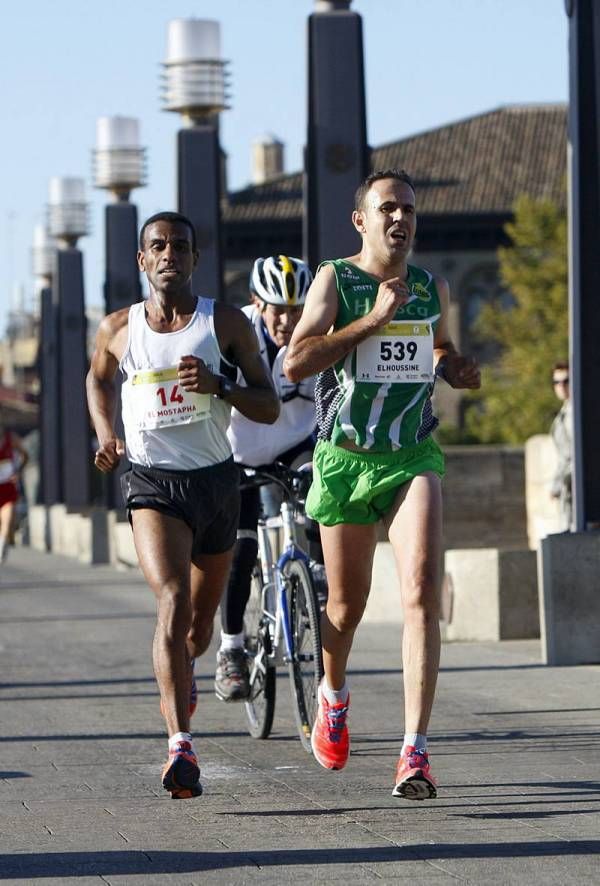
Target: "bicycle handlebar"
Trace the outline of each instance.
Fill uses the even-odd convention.
[[[282,489],[287,499],[298,499],[302,487],[311,476],[311,472],[304,466],[299,470],[295,470],[279,462],[265,467],[254,468],[245,466],[240,466],[242,470],[241,489],[256,488],[266,485],[275,484]]]

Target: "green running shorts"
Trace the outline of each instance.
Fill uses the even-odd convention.
[[[342,523],[357,524],[372,524],[381,519],[391,508],[400,487],[417,476],[431,471],[442,478],[445,472],[444,455],[432,436],[410,447],[403,447],[392,452],[380,453],[359,452],[345,449],[326,441],[319,441],[313,454],[313,480],[306,501],[306,514],[323,525],[330,526]]]

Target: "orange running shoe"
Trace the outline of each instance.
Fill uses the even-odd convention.
[[[195,712],[197,705],[197,687],[193,671],[192,671],[190,691],[189,706],[189,716],[191,717]],[[163,717],[165,716],[163,702],[161,696],[160,703],[160,710]]]
[[[162,776],[163,787],[171,793],[172,799],[188,799],[202,794],[202,787],[199,780],[200,776],[200,771],[197,759],[190,743],[186,741],[180,741],[169,752],[169,758],[163,769]]]
[[[347,763],[350,747],[350,739],[346,720],[349,708],[350,696],[345,703],[330,705],[322,693],[321,686],[318,687],[318,709],[311,735],[311,745],[314,756],[322,767],[332,770],[342,770]]]
[[[416,749],[412,746],[407,746],[399,759],[396,774],[396,784],[391,796],[402,797],[409,800],[420,800],[437,798],[436,782],[432,775],[427,753]]]

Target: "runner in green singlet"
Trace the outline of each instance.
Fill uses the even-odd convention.
[[[321,622],[325,677],[319,689],[319,708],[312,736],[313,755],[327,769],[343,769],[349,756],[347,659],[369,595],[378,521],[383,521],[395,554],[404,612],[403,669],[405,700],[405,732],[392,795],[415,800],[436,797],[436,785],[427,756],[427,730],[435,692],[440,654],[441,481],[445,459],[431,435],[437,424],[430,405],[435,377],[442,376],[453,388],[479,388],[480,376],[476,361],[458,354],[450,338],[448,326],[449,292],[447,281],[408,263],[416,232],[415,188],[404,170],[388,170],[370,175],[358,189],[352,221],[363,242],[358,255],[322,264],[309,293],[304,311],[288,348],[284,369],[292,382],[319,373],[316,393],[319,439],[313,458],[314,480],[307,501],[307,512],[320,523],[330,596]]]

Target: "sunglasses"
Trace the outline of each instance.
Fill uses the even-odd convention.
[[[568,376],[563,378],[553,379],[553,385],[566,384],[570,383],[569,382],[569,378]]]

